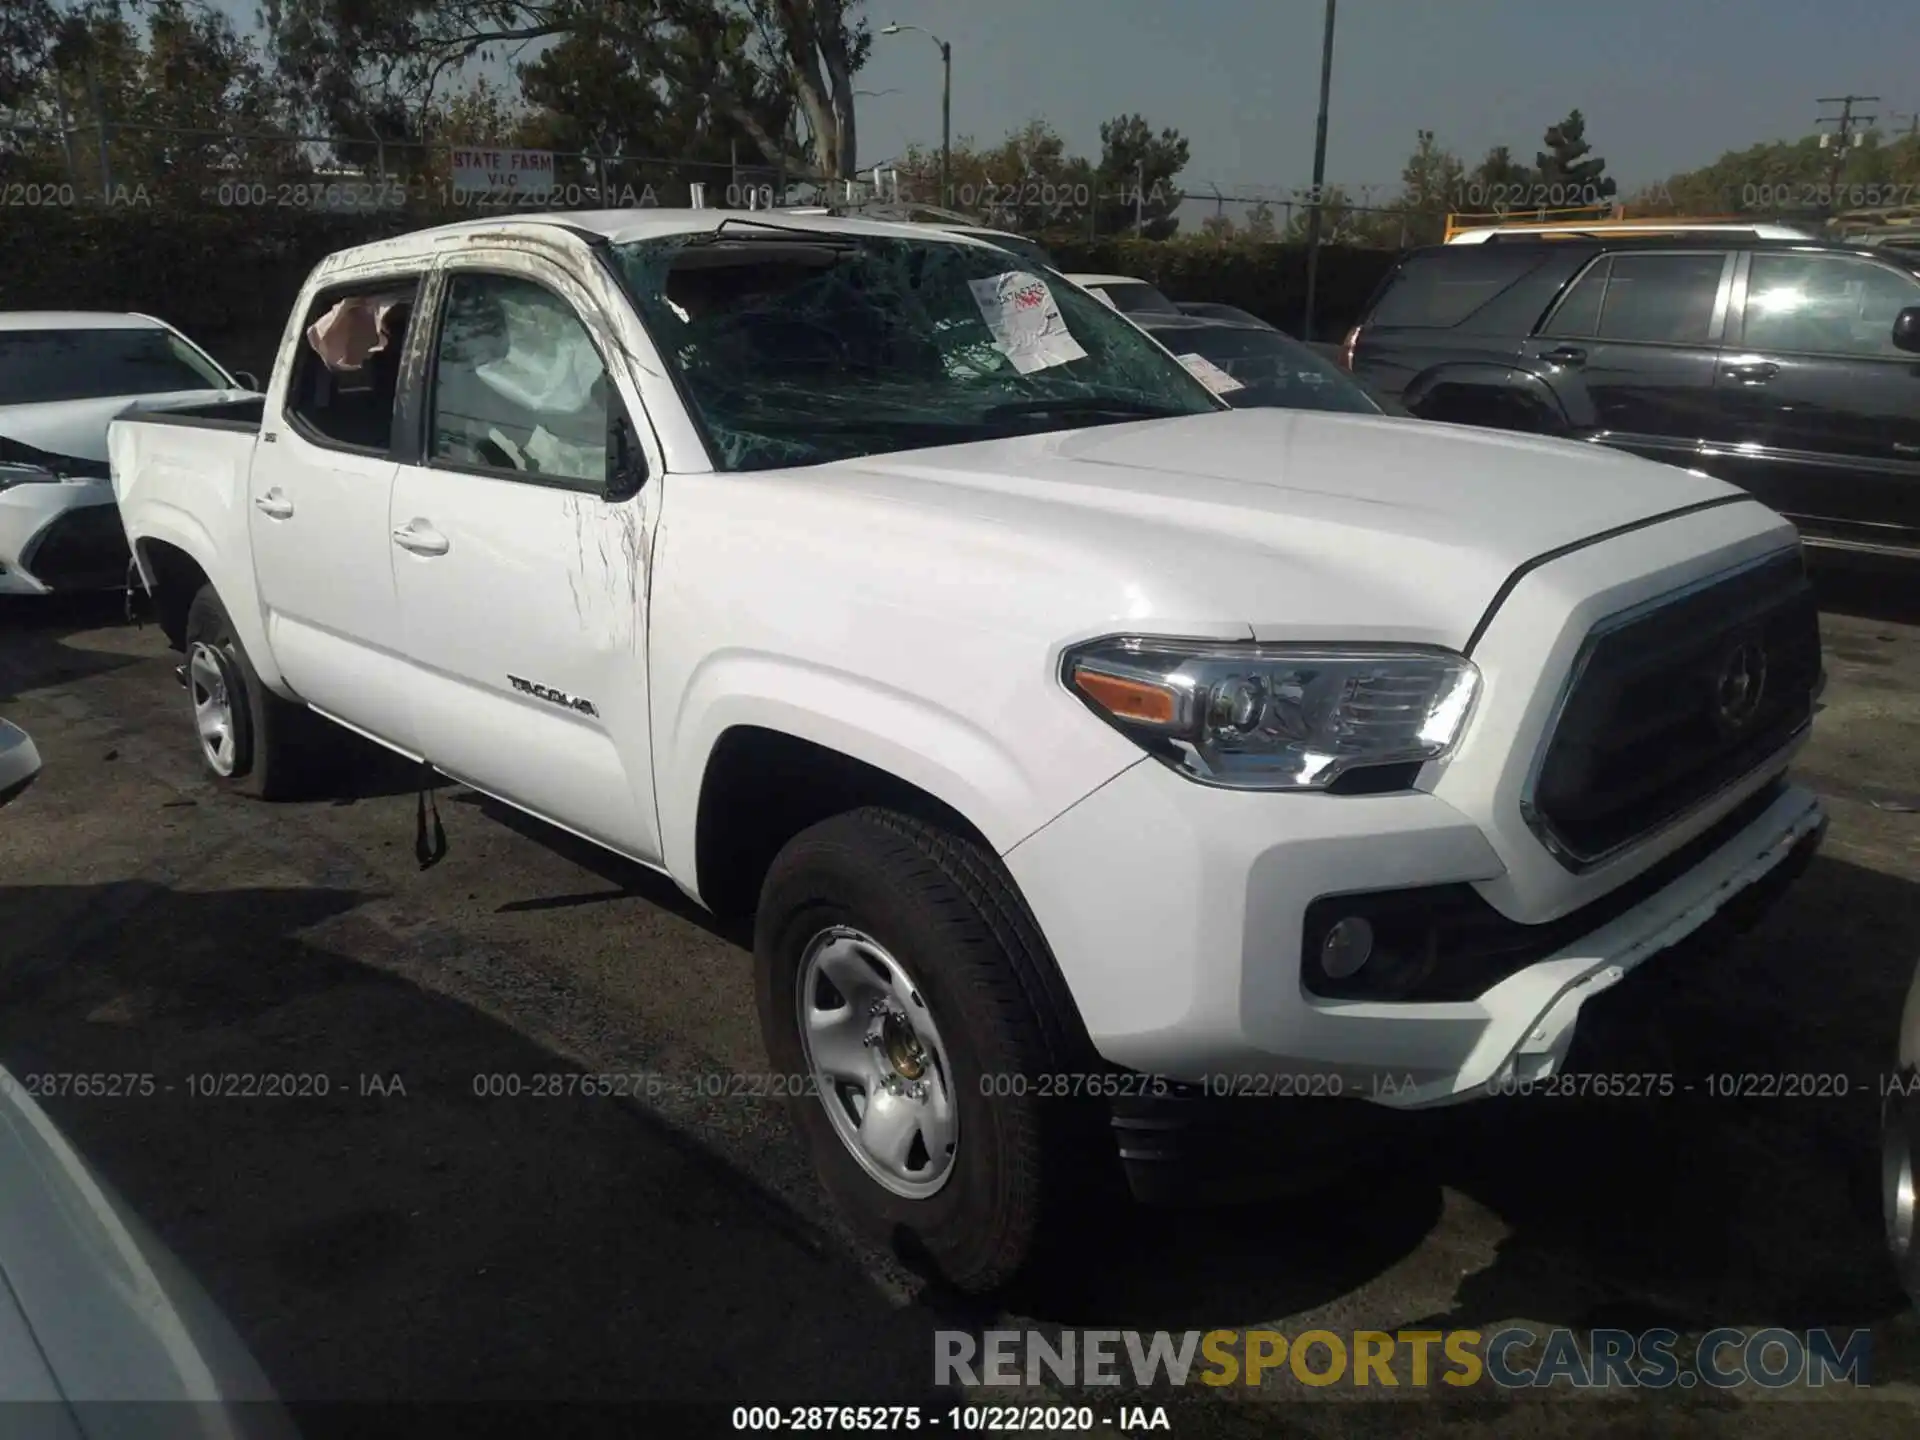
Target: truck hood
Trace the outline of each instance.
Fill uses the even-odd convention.
[[[104,462],[108,460],[107,431],[112,418],[129,411],[161,410],[181,406],[251,398],[254,392],[238,389],[211,389],[0,406],[0,437],[37,449],[84,460]]]
[[[937,509],[959,543],[979,545],[978,526],[952,524],[964,515],[993,528],[1032,562],[1046,566],[1096,608],[1087,625],[1125,617],[1244,622],[1256,638],[1392,639],[1459,647],[1517,567],[1550,551],[1692,505],[1744,493],[1722,481],[1586,444],[1410,420],[1271,408],[1130,423],[873,457],[793,473],[871,505],[877,500]]]

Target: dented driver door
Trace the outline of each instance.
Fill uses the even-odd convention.
[[[623,498],[609,484],[612,429],[624,416],[639,420],[638,397],[624,390],[595,298],[559,264],[539,255],[510,253],[450,258],[431,278],[432,314],[413,366],[419,452],[402,461],[393,492],[390,526],[418,744],[435,769],[602,844],[649,863],[659,858],[646,685],[646,569],[660,487],[654,482]]]

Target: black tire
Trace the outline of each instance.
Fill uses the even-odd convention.
[[[190,668],[199,645],[215,655],[227,688],[232,721],[233,763],[226,774],[216,767],[196,732],[194,741],[207,777],[224,788],[265,800],[293,799],[310,793],[326,769],[327,740],[317,716],[265,689],[237,636],[231,620],[212,585],[205,585],[196,593],[188,609],[182,640]],[[190,704],[196,692],[190,675],[188,691]]]
[[[829,926],[849,926],[871,936],[900,963],[929,1004],[952,1067],[947,1080],[959,1118],[959,1141],[944,1186],[926,1198],[906,1198],[879,1184],[850,1153],[811,1082],[793,1088],[790,1112],[825,1189],[854,1229],[887,1246],[908,1265],[971,1295],[999,1291],[1059,1250],[1068,1227],[1086,1225],[1089,1205],[1112,1203],[1119,1167],[1103,1101],[1089,1097],[1045,1098],[1043,1079],[1101,1070],[1036,926],[995,857],[970,840],[899,812],[869,807],[831,818],[797,835],[777,856],[764,884],[755,922],[756,987],[762,1030],[775,1075],[810,1076],[799,1032],[798,984],[809,942]]]

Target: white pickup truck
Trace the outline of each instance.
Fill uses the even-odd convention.
[[[758,1003],[772,1070],[828,1189],[853,1219],[976,1291],[1008,1282],[1107,1175],[1157,1197],[1204,1168],[1184,1119],[1233,1094],[1426,1107],[1530,1084],[1564,1064],[1582,1003],[1722,912],[1756,908],[1802,866],[1826,825],[1816,797],[1786,779],[1823,680],[1816,614],[1793,527],[1731,485],[1601,448],[1405,420],[1226,406],[1149,337],[1086,293],[972,238],[865,220],[642,210],[479,220],[334,254],[302,289],[263,402],[116,421],[109,441],[114,483],[143,581],[183,664],[204,763],[221,784],[274,796],[299,784],[312,712],[653,869],[716,912],[754,913]]]

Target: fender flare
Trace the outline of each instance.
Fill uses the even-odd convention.
[[[289,695],[269,644],[251,565],[250,551],[241,558],[246,567],[244,575],[233,575],[229,554],[198,519],[183,508],[162,502],[151,501],[144,507],[138,532],[129,535],[130,545],[143,582],[151,593],[156,581],[148,546],[156,542],[182,553],[197,566],[218,595],[263,686],[285,698]]]
[[[1596,418],[1583,386],[1556,388],[1540,375],[1513,365],[1487,362],[1441,364],[1419,374],[1402,391],[1401,403],[1416,416],[1445,421],[1446,415],[1424,415],[1422,408],[1440,389],[1452,387],[1490,392],[1517,399],[1540,415],[1540,434],[1571,435],[1596,428]]]
[[[963,817],[1001,855],[1053,818],[1060,806],[1048,800],[1021,758],[968,718],[862,676],[789,662],[771,655],[737,653],[712,657],[691,678],[659,750],[657,797],[663,862],[683,889],[697,882],[697,834],[702,794],[712,759],[725,735],[741,726],[770,730],[843,754],[918,788]],[[1139,757],[1116,752],[1115,774]]]

